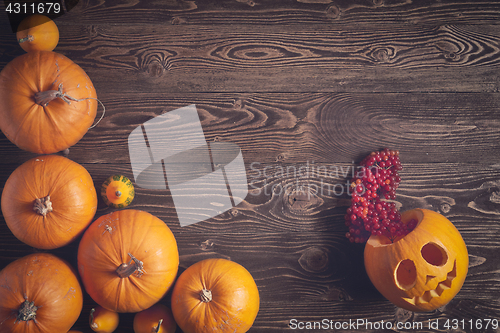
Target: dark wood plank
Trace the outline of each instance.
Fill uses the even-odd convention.
[[[371,151],[386,147],[401,150],[403,163],[445,163],[449,161],[465,163],[482,163],[498,169],[500,127],[499,120],[500,95],[496,93],[449,93],[432,94],[422,93],[380,94],[376,93],[358,94],[315,93],[295,94],[234,93],[230,94],[172,94],[120,93],[108,86],[103,86],[98,91],[104,91],[100,97],[106,106],[106,114],[98,126],[88,131],[82,140],[70,149],[72,158],[83,163],[107,163],[112,155],[114,161],[129,165],[128,137],[133,129],[156,116],[190,104],[196,104],[206,139],[233,142],[241,148],[247,165],[254,162],[265,163],[351,163],[358,161]],[[24,161],[35,155],[22,152],[1,135],[0,154],[9,155],[9,159],[0,159],[0,164]]]
[[[408,1],[400,0],[339,0],[335,1],[325,0],[266,0],[210,1],[172,0],[159,2],[151,0],[141,1],[100,2],[96,0],[80,0],[70,12],[61,17],[60,21],[70,24],[74,22],[92,24],[99,22],[126,25],[131,22],[142,25],[156,24],[160,25],[171,24],[215,24],[220,25],[237,24],[295,24],[299,25],[316,23],[379,26],[385,24],[425,24],[432,25],[445,23],[456,24],[485,23],[498,24],[500,17],[500,5],[494,1],[468,1],[446,0],[437,1],[421,0]]]
[[[278,26],[271,33],[267,26],[146,26],[101,24],[88,30],[88,26],[82,25],[61,26],[61,44],[54,50],[67,56],[85,69],[101,93],[103,87],[113,87],[118,91],[131,91],[163,95],[167,92],[302,92],[306,91],[323,92],[416,92],[467,91],[497,92],[500,88],[497,72],[500,62],[500,29],[494,25],[468,26],[413,26],[399,25],[376,29],[359,27],[337,28],[326,25]],[[5,33],[0,42],[6,46],[0,59],[1,66],[20,53],[12,34]]]

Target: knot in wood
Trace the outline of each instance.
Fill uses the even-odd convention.
[[[332,19],[336,19],[340,17],[341,12],[338,6],[333,4],[332,4],[328,6],[326,10],[326,15],[327,17]]]
[[[209,239],[199,243],[199,245],[202,251],[208,251],[212,250],[215,244],[213,240]]]
[[[373,56],[376,61],[385,63],[389,61],[390,59],[389,51],[386,49],[378,49],[373,52]]]
[[[233,105],[235,109],[241,109],[243,106],[243,101],[240,99],[236,99],[238,100],[234,100]]]
[[[278,154],[276,158],[276,162],[282,162],[286,159],[285,158],[284,154],[280,153],[281,154]]]
[[[299,259],[299,263],[304,270],[310,272],[316,273],[320,272],[325,271],[328,266],[329,259],[327,253],[323,249],[316,247],[311,247],[303,253]]]
[[[410,311],[405,309],[399,308],[398,307],[395,313],[395,317],[397,322],[405,322],[411,319],[413,314],[414,313]]]
[[[96,26],[92,25],[89,25],[87,28],[88,33],[91,38],[92,36],[92,38],[97,36],[98,34]]]
[[[283,198],[284,204],[284,210],[295,215],[310,215],[316,212],[318,207],[322,204],[323,200],[318,196],[322,189],[314,183],[302,182],[294,180],[294,184],[290,186],[287,184],[284,185],[285,191]]]
[[[441,212],[445,214],[450,212],[451,210],[451,205],[448,203],[441,203],[439,209],[440,207]]]
[[[158,61],[154,61],[148,65],[148,72],[151,76],[156,77],[161,77],[163,74],[165,70],[165,69]]]

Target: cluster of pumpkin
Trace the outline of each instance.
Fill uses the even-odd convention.
[[[86,132],[94,120],[97,108],[95,91],[89,78],[81,68],[62,55],[52,52],[55,45],[45,42],[22,47],[29,52],[13,60],[0,72],[0,127],[4,134],[20,148],[43,155],[33,158],[19,166],[7,179],[1,198],[1,210],[8,227],[19,240],[38,249],[49,250],[65,246],[81,237],[77,253],[78,270],[73,269],[70,264],[48,252],[38,252],[19,259],[6,266],[0,273],[0,332],[77,332],[69,331],[81,314],[83,303],[82,281],[85,290],[98,305],[90,312],[90,327],[97,332],[113,332],[118,326],[119,313],[134,313],[134,332],[174,332],[178,324],[185,333],[204,332],[246,332],[253,324],[259,309],[259,293],[253,277],[243,266],[226,259],[207,259],[191,265],[178,278],[179,256],[176,239],[168,226],[156,216],[144,211],[133,209],[121,209],[100,217],[93,222],[97,209],[98,198],[92,177],[84,167],[64,156],[53,154],[74,145]],[[121,208],[128,206],[134,195],[133,187],[127,177],[112,177],[104,183],[101,193],[105,202],[112,207]],[[37,34],[57,38],[51,32],[55,26],[52,21],[37,17],[28,25],[38,32],[34,37],[22,40],[32,44],[40,41]],[[171,309],[159,303],[172,288]]]

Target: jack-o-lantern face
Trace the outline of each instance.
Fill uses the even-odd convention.
[[[459,232],[450,221],[440,214],[429,210],[421,209],[415,209],[402,213],[403,224],[415,218],[418,222],[415,229],[407,235],[393,243],[388,238],[381,236],[371,236],[365,247],[365,267],[370,280],[383,296],[398,306],[415,312],[430,311],[446,304],[458,293],[464,282],[468,269],[468,255],[466,246]]]

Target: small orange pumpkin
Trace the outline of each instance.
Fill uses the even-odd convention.
[[[95,302],[103,307],[116,312],[138,312],[150,307],[159,301],[166,293],[172,285],[176,277],[179,261],[177,244],[173,234],[166,224],[158,218],[149,213],[138,210],[126,209],[103,215],[91,224],[82,237],[78,250],[78,267],[85,289]]]
[[[0,332],[46,333],[67,332],[77,320],[82,310],[83,302],[83,294],[75,272],[65,261],[49,253],[34,253],[19,259],[6,266],[0,273],[1,286],[0,291]]]
[[[91,176],[85,168],[77,163],[65,157],[57,155],[49,155],[33,158],[22,164],[9,176],[3,190],[1,198],[1,209],[7,225],[14,235],[23,242],[31,246],[42,249],[54,249],[68,244],[77,238],[91,222],[97,210],[97,196]]]
[[[59,31],[56,24],[49,17],[39,14],[35,14],[29,16],[22,20],[18,27],[16,37],[20,45],[26,52],[37,51],[52,51],[57,46],[59,39]]]
[[[248,331],[253,324],[259,309],[259,293],[255,281],[249,272],[241,265],[232,261],[224,259],[205,259],[187,268],[179,277],[172,292],[172,311],[176,322],[185,333],[206,333],[210,332],[231,333],[243,333]]]
[[[115,331],[118,326],[119,322],[119,317],[118,313],[106,309],[100,306],[95,306],[97,307],[91,309],[89,317],[89,323],[92,330],[98,333],[111,333]]]
[[[147,309],[135,314],[133,324],[134,333],[173,333],[176,331],[177,325],[174,320],[171,309],[164,305],[159,303],[158,303]]]
[[[97,107],[96,93],[93,84],[83,69],[63,55],[49,51],[33,51],[17,57],[8,63],[0,73],[0,129],[8,139],[22,149],[39,154],[50,154],[65,150],[78,142],[86,133],[96,117]]]
[[[135,192],[134,187],[132,183],[127,177],[120,175],[113,175],[108,178],[102,185],[101,190],[101,195],[105,203],[109,206],[115,208],[122,208],[127,207],[131,203],[135,196]]]
[[[431,311],[448,303],[460,290],[465,280],[468,269],[468,254],[466,246],[459,232],[452,223],[441,214],[425,209],[414,209],[402,213],[402,222],[407,223],[413,219],[417,221],[415,229],[405,236],[392,242],[384,236],[371,236],[366,245],[364,253],[364,260],[366,271],[373,284],[383,296],[399,307],[416,312]]]

